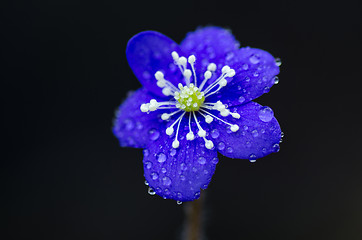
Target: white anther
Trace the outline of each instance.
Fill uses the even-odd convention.
[[[162,89],[162,93],[166,96],[168,96],[172,95],[172,92],[170,88],[166,87]]]
[[[159,106],[158,102],[154,99],[153,98],[150,102],[148,108],[149,106],[149,111],[153,111],[157,110],[157,109]]]
[[[197,134],[201,137],[205,137],[206,135],[206,131],[202,129],[200,129]]]
[[[193,132],[190,132],[186,135],[186,139],[189,140],[194,140],[195,137]]]
[[[215,71],[216,69],[216,64],[214,63],[210,63],[207,68],[208,71]]]
[[[171,53],[173,60],[177,62],[179,58],[179,56],[177,52],[175,51],[174,51]]]
[[[164,120],[168,120],[169,119],[171,115],[166,113],[164,113],[161,115],[161,119]]]
[[[184,57],[180,57],[178,61],[180,62],[178,63],[185,67],[187,62],[187,59]]]
[[[140,110],[143,112],[148,112],[149,110],[149,104],[143,104],[140,106]]]
[[[179,146],[179,142],[176,138],[172,143],[172,147],[174,148],[178,148]]]
[[[166,134],[170,136],[170,134],[171,136],[174,131],[173,127],[168,127],[166,130]]]
[[[230,69],[227,76],[230,77],[236,76],[235,75],[236,73],[234,69]]]
[[[219,81],[219,85],[222,87],[226,86],[227,84],[227,80],[226,79],[222,79]]]
[[[161,71],[157,71],[155,74],[156,81],[157,80],[159,81],[164,80],[164,75]]]
[[[225,117],[229,115],[230,113],[231,112],[227,109],[223,109],[225,110],[220,111],[220,114]]]
[[[213,118],[211,116],[207,115],[205,116],[205,120],[207,123],[211,123],[213,120]]]
[[[241,118],[240,117],[240,114],[236,113],[234,113],[230,112],[230,113],[232,116],[233,117],[237,119]]]
[[[158,80],[157,82],[157,86],[161,88],[165,87],[166,85],[166,81],[164,80]]]
[[[189,79],[190,78],[192,74],[191,70],[187,69],[186,69],[183,74],[185,75],[183,76]]]
[[[191,64],[194,64],[196,60],[196,57],[194,55],[190,55],[188,58],[188,62]]]
[[[230,69],[230,67],[226,65],[222,68],[222,72],[223,74],[229,71]]]
[[[205,140],[205,147],[208,149],[212,149],[214,146],[213,142],[210,140]]]
[[[211,78],[212,74],[209,70],[205,72],[204,75],[205,80],[207,80]]]
[[[239,126],[235,124],[231,126],[230,129],[232,132],[235,132],[239,130]]]

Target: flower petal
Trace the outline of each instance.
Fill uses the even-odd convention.
[[[153,97],[146,89],[142,88],[136,91],[123,102],[116,113],[116,117],[114,120],[113,131],[114,135],[118,138],[122,147],[132,147],[141,148],[145,147],[147,143],[153,140],[158,138],[160,135],[159,126],[163,123],[159,116],[160,112],[159,111],[147,113],[141,112],[140,107],[142,103],[149,102]]]
[[[220,100],[225,104],[232,106],[248,102],[260,96],[265,93],[269,92],[270,88],[275,84],[275,77],[279,72],[279,68],[273,56],[264,50],[246,47],[247,48],[242,48],[229,57],[225,64],[228,65],[236,71],[236,74],[230,82],[229,80],[226,87],[222,88],[218,94],[210,97],[209,101]]]
[[[150,143],[144,151],[144,175],[150,186],[157,194],[164,198],[172,199],[180,201],[191,201],[200,197],[200,189],[206,189],[215,170],[216,165],[218,161],[217,155],[217,151],[213,150],[209,150],[205,148],[203,139],[198,137],[192,141],[186,140],[185,135],[188,133],[182,125],[179,134],[179,139],[180,144],[178,148],[173,148],[172,144],[174,137],[170,137],[164,134],[157,140]]]
[[[172,51],[180,52],[178,45],[172,40],[163,34],[153,31],[145,31],[136,35],[130,39],[127,45],[126,53],[128,62],[135,75],[144,87],[154,94],[163,97],[162,89],[158,87],[156,83],[157,81],[153,75],[158,71],[164,72],[165,79],[171,82],[176,86],[181,79],[183,79],[181,73],[175,64],[171,55]]]
[[[252,161],[265,156],[273,152],[279,151],[279,144],[281,137],[281,130],[279,124],[275,118],[270,107],[264,107],[254,102],[249,102],[249,103],[230,108],[228,109],[232,112],[236,112],[240,114],[240,118],[236,119],[229,116],[224,120],[228,122],[239,126],[239,130],[233,133],[228,126],[222,123],[220,124],[212,124],[214,129],[210,130],[211,136],[218,136],[214,139],[217,150],[223,155],[231,158],[248,159]],[[213,133],[217,132],[216,135]]]
[[[200,28],[199,27],[196,31],[188,33],[187,35],[180,45],[183,52],[189,54],[189,55],[193,54],[197,57],[196,64],[196,70],[198,73],[198,78],[203,80],[203,74],[206,70],[208,64],[211,63],[220,64],[224,64],[226,56],[229,52],[236,51],[239,47],[239,42],[235,39],[230,30],[218,27],[212,26]]]

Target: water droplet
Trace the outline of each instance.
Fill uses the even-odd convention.
[[[152,180],[157,180],[158,178],[158,174],[156,172],[152,172],[154,173],[151,173],[151,176]]]
[[[267,150],[264,146],[262,149],[263,152],[266,152]]]
[[[160,135],[160,132],[159,131],[155,129],[150,129],[148,133],[149,133],[149,139],[154,141],[158,139]]]
[[[280,135],[282,139],[284,136],[284,132],[281,132],[281,135]]]
[[[248,126],[244,125],[243,127],[245,131],[248,130]]]
[[[161,170],[162,173],[166,173],[167,172],[166,168],[162,167]]]
[[[148,161],[146,163],[145,161],[145,165],[146,169],[151,169],[152,167],[152,163]]]
[[[180,180],[184,181],[186,179],[184,175],[180,175]]]
[[[238,100],[240,102],[238,103],[243,103],[245,100],[246,99],[242,96],[240,96]]]
[[[171,184],[172,182],[170,178],[166,176],[162,178],[162,184],[166,186],[172,185]]]
[[[272,120],[274,115],[273,116],[273,111],[270,107],[264,106],[266,107],[262,107],[259,111],[258,115],[260,120],[264,122],[268,122]]]
[[[245,63],[244,65],[243,63],[242,69],[244,70],[248,70],[249,66],[249,65]]]
[[[186,170],[186,168],[187,168],[185,163],[181,163],[180,166],[181,170]]]
[[[193,172],[197,172],[197,168],[195,167],[193,167],[192,170]]]
[[[256,129],[251,132],[253,137],[257,137],[259,134],[257,130]]]
[[[233,152],[233,148],[231,147],[229,147],[226,149],[227,153],[232,153]]]
[[[175,156],[177,151],[175,150],[177,149],[171,148],[170,152],[170,156],[173,156],[171,157]]]
[[[148,194],[153,195],[155,195],[156,192],[151,188],[148,188]]]
[[[143,124],[140,122],[136,122],[136,128],[139,130],[143,129]]]
[[[149,155],[149,150],[148,149],[144,149],[143,151],[144,157],[148,157]]]
[[[270,87],[265,87],[263,90],[264,93],[268,93],[270,91]]]
[[[206,176],[209,172],[208,171],[208,170],[205,170],[203,171]]]
[[[219,163],[218,162],[218,157],[217,159],[216,157],[212,159],[212,163],[215,164]]]
[[[161,154],[160,152],[157,156],[157,161],[160,163],[162,163],[166,161],[166,155],[165,154],[161,152]]]
[[[134,122],[132,120],[128,119],[127,118],[124,122],[126,130],[130,131],[131,130],[134,128]]]
[[[275,62],[276,66],[279,66],[277,67],[281,66],[282,63],[280,58],[275,58]]]
[[[217,129],[213,129],[211,132],[212,139],[213,138],[215,139],[218,138],[220,134],[218,130]]]
[[[256,64],[260,62],[260,56],[257,54],[253,54],[249,57],[249,61],[253,64]]]
[[[147,187],[149,184],[147,180],[145,180],[144,183]]]
[[[277,143],[272,146],[274,152],[279,152],[280,148],[279,144]]]
[[[257,158],[255,154],[251,154],[249,157],[249,161],[253,163],[254,161],[255,163]]]
[[[196,192],[194,196],[196,197],[194,198],[199,198],[200,196],[200,192]]]
[[[260,76],[259,75],[259,72],[254,72],[253,76],[256,77]]]
[[[184,202],[180,201],[175,202],[179,205],[180,205]]]
[[[179,191],[177,194],[177,198],[181,199],[182,197],[182,195]]]
[[[218,149],[220,150],[224,150],[225,149],[225,145],[224,142],[219,142],[217,146]]]
[[[198,160],[199,163],[203,165],[204,164],[206,163],[206,158],[204,157],[199,157]]]
[[[278,84],[279,82],[279,77],[277,76],[276,75],[273,79],[274,84]]]

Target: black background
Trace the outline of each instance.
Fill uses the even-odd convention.
[[[111,130],[114,111],[129,91],[141,87],[126,62],[125,53],[126,42],[135,34],[144,30],[157,30],[180,42],[188,31],[209,24],[230,28],[242,45],[265,49],[282,60],[280,83],[255,101],[272,107],[285,135],[280,152],[263,158],[252,164],[245,160],[233,160],[221,156],[215,175],[206,193],[205,212],[206,239],[362,239],[362,229],[361,96],[362,67],[361,54],[361,5],[357,0],[333,1],[267,1],[166,1],[162,2],[116,1],[54,1],[14,1],[1,3],[1,67],[1,129],[2,145],[1,173],[2,193],[1,216],[5,218],[4,234],[11,239],[180,239],[183,220],[183,205],[179,206],[173,201],[148,195],[143,176],[142,153],[140,149],[120,148]]]

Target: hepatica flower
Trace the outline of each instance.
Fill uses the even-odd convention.
[[[273,152],[279,151],[279,144],[281,137],[281,130],[271,108],[259,105],[252,100],[267,92],[276,82],[280,63],[266,51],[249,47],[239,48],[239,44],[228,30],[216,27],[205,27],[189,33],[180,45],[158,32],[147,31],[137,34],[128,42],[126,53],[129,64],[142,86],[124,101],[117,112],[113,130],[120,142],[121,146],[144,148],[144,175],[150,187],[150,193],[155,193],[164,198],[182,201],[191,201],[200,197],[200,189],[206,189],[214,173],[218,159],[217,152],[230,158],[247,159],[252,162]]]

